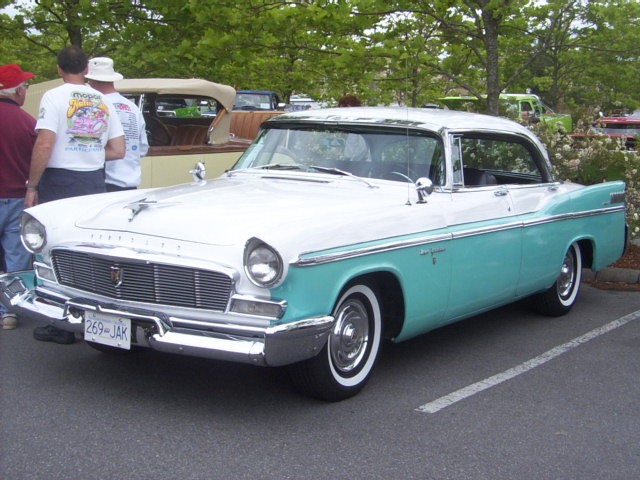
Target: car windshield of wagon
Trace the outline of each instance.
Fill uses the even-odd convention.
[[[237,93],[235,102],[233,108],[237,110],[270,110],[273,108],[271,95],[258,93]]]
[[[251,147],[247,150],[234,167],[234,170],[250,168],[306,169],[306,167],[320,167],[324,169],[336,169],[357,176],[406,182],[409,178],[414,181],[421,177],[428,177],[436,186],[445,185],[445,168],[444,151],[441,138],[422,132],[410,132],[406,130],[354,127],[342,127],[328,128],[271,128],[264,130]]]

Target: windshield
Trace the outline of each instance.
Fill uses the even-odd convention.
[[[237,93],[234,108],[240,110],[270,110],[274,108],[272,104],[272,98],[269,94],[249,93]]]
[[[415,132],[392,130],[368,129],[342,126],[334,129],[298,128],[273,128],[264,130],[258,138],[243,155],[235,166],[234,170],[250,168],[299,169],[326,173],[328,169],[334,169],[332,173],[344,172],[361,177],[393,180],[406,182],[410,179],[414,181],[421,177],[428,177],[436,185],[445,185],[445,164],[442,143],[439,137],[428,135],[424,132]]]

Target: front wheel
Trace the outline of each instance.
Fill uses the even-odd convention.
[[[544,292],[532,297],[534,308],[538,311],[543,314],[551,316],[560,316],[569,312],[574,304],[578,294],[581,282],[582,272],[582,259],[579,246],[574,242],[565,255],[559,275],[554,285]]]
[[[352,286],[345,291],[336,305],[334,312],[335,322],[326,344],[317,356],[305,361],[291,366],[290,373],[295,386],[306,395],[328,401],[338,401],[354,396],[364,387],[370,376],[379,353],[382,326],[380,305],[376,293],[368,285],[361,284]]]

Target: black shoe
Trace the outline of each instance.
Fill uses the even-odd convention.
[[[62,344],[73,344],[75,341],[75,333],[69,332],[62,330],[50,325],[42,327],[36,327],[33,332],[33,335],[36,340],[43,341],[48,341],[57,343]]]

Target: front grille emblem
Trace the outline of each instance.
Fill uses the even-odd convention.
[[[124,272],[122,267],[116,265],[112,265],[110,268],[110,280],[113,286],[115,287],[119,287],[122,285]]]

